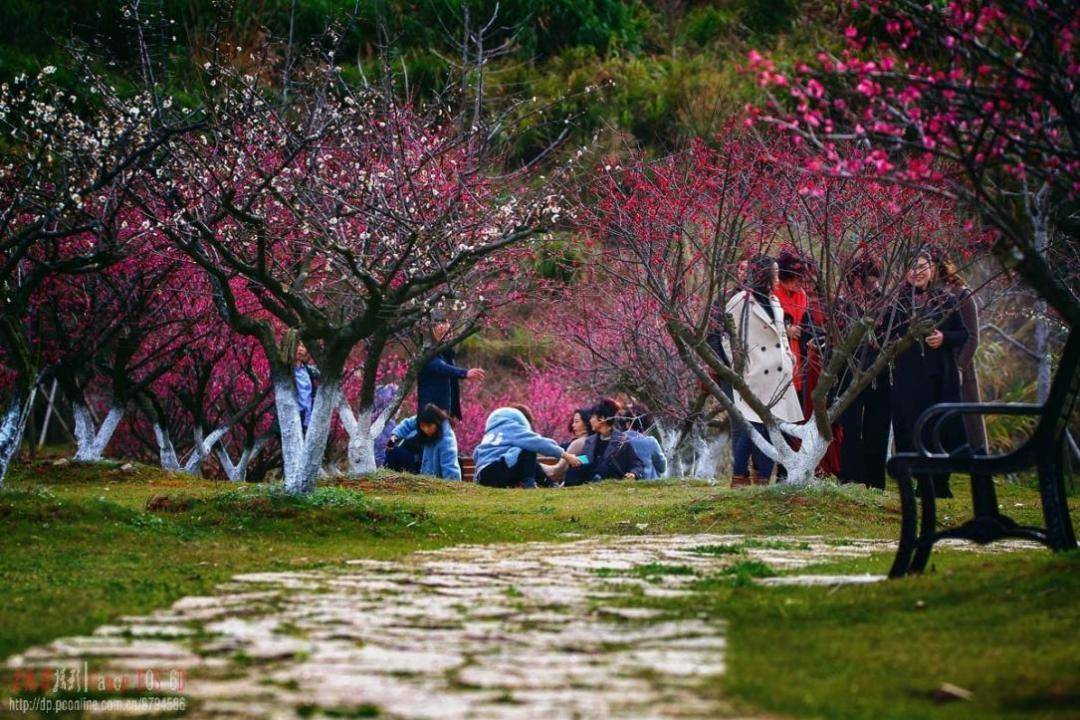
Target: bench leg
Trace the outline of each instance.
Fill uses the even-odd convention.
[[[1064,485],[1063,470],[1060,457],[1056,451],[1042,455],[1038,461],[1038,478],[1047,536],[1050,546],[1055,551],[1074,549],[1078,547],[1071,521]]]
[[[911,572],[920,573],[925,569],[934,543],[936,531],[936,499],[933,476],[928,476],[918,483],[921,503],[921,519],[919,536],[912,560]]]
[[[897,578],[905,576],[909,573],[912,555],[915,549],[916,541],[916,525],[917,505],[914,487],[910,471],[906,468],[900,468],[897,474],[897,479],[901,508],[901,532],[897,552],[889,574],[889,578]]]
[[[971,475],[971,484],[973,511],[975,517],[995,517],[999,515],[998,500],[991,475]]]

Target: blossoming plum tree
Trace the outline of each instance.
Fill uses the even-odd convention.
[[[58,275],[96,272],[123,256],[128,234],[122,226],[132,207],[131,193],[162,158],[161,148],[174,136],[195,127],[188,115],[169,110],[160,96],[150,93],[122,96],[83,62],[79,69],[86,98],[78,98],[51,82],[55,67],[46,67],[35,77],[21,75],[0,87],[0,121],[7,139],[0,167],[0,282],[4,312],[0,313],[0,346],[10,385],[0,425],[0,484],[20,443],[42,370],[41,338],[28,321],[34,296],[45,281]]]
[[[484,304],[487,299],[477,292],[494,276],[512,273],[502,252],[540,232],[557,214],[553,174],[543,174],[545,151],[525,163],[511,164],[505,150],[515,137],[515,122],[528,112],[517,106],[496,112],[488,108],[482,87],[471,82],[449,83],[450,91],[432,103],[403,101],[388,70],[381,84],[357,89],[341,82],[332,63],[314,65],[291,76],[288,96],[270,97],[261,79],[223,64],[207,66],[210,80],[205,106],[207,127],[170,146],[169,161],[145,205],[146,216],[208,275],[220,311],[235,331],[257,339],[269,361],[288,492],[310,492],[321,467],[334,412],[341,408],[341,391],[347,361],[359,349],[362,359],[356,430],[366,447],[355,454],[358,471],[373,469],[371,413],[381,360],[392,341],[430,319],[432,310],[443,304]],[[303,427],[293,379],[296,342],[305,344],[322,374],[308,426]],[[466,80],[484,77],[470,67],[461,69]]]
[[[1000,233],[993,250],[1003,265],[1021,275],[1074,328],[1080,323],[1080,300],[1076,295],[1077,245],[1073,214],[1080,187],[1080,109],[1076,101],[1080,79],[1080,4],[1058,0],[950,0],[938,4],[909,0],[862,0],[849,4],[846,48],[836,54],[823,52],[786,70],[756,51],[749,57],[762,85],[773,90],[771,106],[754,112],[812,146],[819,157],[816,170],[833,175],[876,177],[881,180],[918,186],[962,201]],[[1057,248],[1050,240],[1057,229]]]
[[[965,249],[981,239],[945,204],[898,185],[800,175],[788,170],[802,162],[798,149],[778,138],[763,144],[744,134],[734,132],[711,148],[700,142],[683,152],[653,162],[640,158],[601,172],[588,202],[581,202],[579,221],[606,251],[605,267],[626,283],[621,301],[628,306],[655,307],[653,323],[635,322],[636,332],[653,332],[653,344],[672,343],[684,364],[733,421],[743,426],[762,450],[785,467],[792,482],[810,481],[832,437],[832,427],[843,410],[897,355],[933,329],[924,316],[916,316],[903,333],[893,312],[904,286],[908,265],[915,252],[933,245],[940,249]],[[734,320],[722,310],[730,297],[746,288],[740,262],[760,253],[775,255],[783,248],[813,260],[818,266],[815,291],[825,321],[814,333],[824,358],[809,421],[798,424],[778,418],[772,413],[783,387],[772,397],[756,397],[740,372],[748,349],[739,345]],[[870,259],[878,268],[881,282],[871,293],[848,281],[858,265]],[[764,421],[768,439],[751,427],[723,386],[727,385]],[[719,332],[732,340],[733,358],[727,359],[709,338]],[[861,361],[870,345],[878,352],[871,362]],[[784,434],[798,441],[789,445]]]

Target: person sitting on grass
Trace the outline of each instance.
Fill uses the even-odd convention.
[[[592,433],[589,420],[591,410],[587,408],[581,408],[574,411],[567,428],[573,439],[561,444],[569,454],[577,456],[582,454],[585,440]],[[570,466],[566,459],[560,459],[558,463],[554,465],[541,467],[549,479],[553,484],[561,484]]]
[[[417,415],[402,420],[394,429],[387,444],[386,463],[389,469],[429,475],[449,480],[462,480],[462,475],[458,459],[458,448],[455,434],[448,414],[436,405],[428,403]]]
[[[573,486],[608,479],[620,478],[632,480],[644,476],[644,466],[625,433],[615,427],[619,417],[619,408],[613,400],[605,398],[599,401],[590,412],[590,425],[594,433],[587,438],[584,444],[582,454],[588,457],[588,462],[567,472],[565,482],[565,486]]]
[[[554,440],[542,436],[533,431],[533,414],[527,406],[519,404],[496,409],[487,418],[483,437],[474,451],[476,481],[481,485],[503,488],[516,487],[535,488],[538,482],[547,483],[547,478],[537,460],[537,455],[564,459],[572,467],[581,466],[581,460],[562,449]]]
[[[656,438],[646,433],[654,426],[654,420],[652,415],[645,407],[634,405],[629,410],[626,417],[626,435],[636,454],[642,462],[644,472],[639,479],[660,479],[667,470],[667,461],[660,444]]]

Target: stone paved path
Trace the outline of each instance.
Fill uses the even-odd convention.
[[[850,541],[840,545],[809,538],[751,540],[740,536],[691,536],[641,536],[508,545],[462,546],[415,554],[400,562],[354,561],[341,569],[239,575],[211,596],[182,598],[170,608],[102,627],[89,637],[62,639],[9,659],[9,667],[56,666],[87,662],[91,669],[186,669],[185,695],[192,701],[187,717],[303,717],[371,711],[394,718],[711,718],[732,716],[710,688],[725,669],[725,626],[719,617],[673,621],[648,610],[619,608],[618,599],[632,592],[663,596],[682,593],[694,574],[670,574],[644,578],[639,568],[652,563],[691,567],[700,575],[711,574],[734,562],[757,558],[780,571],[892,547],[885,541]],[[742,545],[741,554],[707,554],[702,546]]]

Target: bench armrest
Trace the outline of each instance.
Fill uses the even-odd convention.
[[[916,449],[922,455],[930,455],[923,443],[923,427],[934,417],[938,418],[933,425],[932,440],[936,454],[946,454],[941,442],[941,434],[944,423],[948,418],[958,414],[1026,415],[1037,416],[1042,413],[1043,406],[1039,404],[1025,403],[939,403],[925,410],[916,421],[914,429],[914,441]]]

